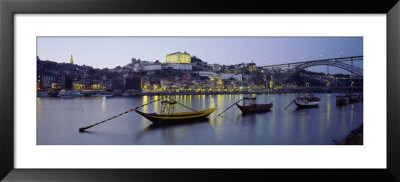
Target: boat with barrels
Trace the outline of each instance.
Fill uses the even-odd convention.
[[[128,113],[134,111],[149,120],[155,124],[174,124],[189,123],[195,121],[200,121],[208,116],[215,111],[217,106],[205,110],[197,111],[178,102],[174,99],[168,96],[165,96],[142,105],[131,109],[119,114],[109,118],[86,127],[79,128],[79,133],[84,132],[88,129],[98,125],[109,121]],[[159,114],[155,113],[145,113],[137,110],[145,106],[160,100],[162,105],[161,110]],[[174,113],[175,109],[175,104],[178,104],[186,108],[191,110],[191,112],[182,112]],[[157,125],[160,126],[162,125]]]
[[[243,105],[239,105],[237,102],[236,105],[244,114],[248,113],[263,112],[270,111],[273,106],[273,102],[271,102],[268,104],[257,104],[255,103],[256,97],[244,97],[243,100]]]
[[[136,112],[140,115],[144,117],[154,123],[158,124],[167,123],[188,122],[189,122],[206,118],[208,116],[215,111],[216,107],[216,106],[213,107],[209,109],[198,111],[194,110],[185,106],[183,106],[193,111],[188,112],[180,112],[174,113],[175,108],[175,104],[181,104],[174,100],[165,100],[160,103],[162,104],[160,113],[145,113],[140,111],[136,108],[133,110]]]

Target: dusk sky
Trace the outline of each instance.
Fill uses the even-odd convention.
[[[175,52],[186,52],[197,57],[210,64],[215,63],[229,65],[233,64],[254,62],[259,66],[311,60],[333,58],[345,56],[358,56],[363,55],[363,37],[37,37],[37,55],[43,60],[48,60],[58,62],[69,62],[71,53],[74,58],[74,63],[80,65],[84,64],[97,68],[112,68],[127,65],[133,57],[148,61],[156,61],[165,62],[167,54]],[[326,72],[326,66],[320,66],[309,69],[315,71]],[[330,68],[331,73],[339,72],[348,73],[336,68]],[[356,61],[354,65],[362,68],[362,61]]]

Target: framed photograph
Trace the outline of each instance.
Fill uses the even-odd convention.
[[[265,176],[274,181],[300,180],[305,181],[337,180],[396,181],[400,179],[398,122],[399,34],[400,7],[397,1],[379,2],[340,1],[325,3],[310,1],[299,3],[280,1],[221,2],[195,1],[188,3],[151,1],[147,2],[102,0],[97,2],[83,1],[57,1],[1,2],[1,96],[1,179],[12,181],[27,180],[88,180],[123,181],[142,180],[146,181],[170,179],[174,181],[193,179],[204,181],[211,178],[257,180]]]

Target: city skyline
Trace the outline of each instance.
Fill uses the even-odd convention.
[[[356,56],[363,55],[363,37],[37,37],[37,55],[43,60],[68,63],[72,54],[76,65],[86,65],[98,68],[114,68],[117,66],[123,66],[131,62],[132,57],[148,61],[154,61],[158,60],[164,63],[166,55],[175,52],[186,52],[201,59],[209,64],[214,64],[229,65],[254,62],[259,66],[320,59],[324,59],[347,56]],[[326,72],[326,66],[315,66],[309,70],[322,72]],[[332,67],[329,72],[336,73],[348,73],[348,72]],[[363,63],[362,62],[355,62],[355,66],[363,68]]]

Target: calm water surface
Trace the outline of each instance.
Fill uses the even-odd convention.
[[[336,106],[335,99],[336,94],[313,94],[322,98],[318,108],[296,110],[294,103],[287,110],[283,109],[298,95],[294,94],[284,95],[264,95],[257,95],[257,103],[274,102],[274,106],[270,112],[245,115],[235,106],[225,112],[221,116],[217,116],[222,111],[243,97],[243,95],[197,95],[177,96],[176,100],[197,110],[203,110],[217,105],[217,110],[204,121],[193,123],[159,127],[154,127],[151,122],[134,112],[129,113],[89,129],[83,133],[79,133],[78,129],[101,121],[135,107],[159,98],[159,96],[155,96],[98,98],[81,97],[77,98],[37,98],[37,145],[66,145],[70,144],[117,145],[131,144],[150,145],[190,145],[194,144],[209,145],[328,145],[334,144],[332,140],[340,140],[347,136],[350,131],[358,127],[363,121],[363,103],[350,104],[340,107]],[[142,108],[145,113],[160,112],[161,104],[157,102]],[[183,107],[177,105],[175,111],[189,111]]]

